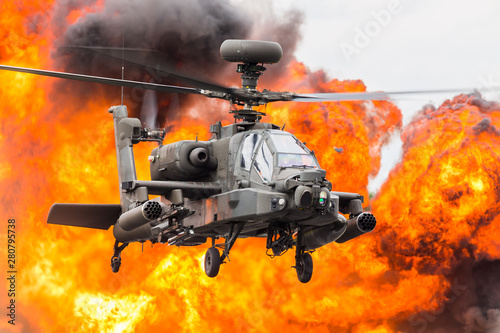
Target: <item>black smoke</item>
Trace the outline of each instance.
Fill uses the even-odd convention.
[[[412,333],[496,333],[500,332],[500,260],[483,260],[479,262],[467,261],[458,266],[454,272],[447,277],[450,287],[446,295],[446,300],[435,309],[418,312],[396,325],[396,329],[401,332]]]
[[[219,49],[224,40],[257,38],[279,42],[286,52],[282,62],[269,72],[267,80],[283,72],[291,60],[300,36],[299,31],[303,16],[296,11],[275,14],[270,5],[264,6],[261,13],[255,5],[251,10],[241,5],[237,6],[226,0],[153,0],[149,1],[131,0],[106,0],[103,6],[81,16],[76,22],[65,29],[58,40],[53,56],[60,70],[91,75],[119,78],[121,74],[122,61],[117,57],[106,55],[99,51],[79,47],[101,47],[141,49],[133,54],[138,61],[149,66],[125,62],[125,79],[179,85],[186,85],[184,81],[156,72],[160,61],[181,74],[225,86],[235,86],[239,84],[239,75],[235,73],[236,65],[225,62],[220,58]],[[129,114],[143,119],[151,116],[147,106],[158,104],[160,110],[156,124],[163,125],[170,119],[176,119],[182,111],[204,97],[181,94],[158,94],[158,103],[153,103],[151,94],[145,95],[144,90],[125,88],[125,103],[129,108]],[[121,88],[76,82],[65,82],[58,85],[58,96],[73,94],[80,104],[99,96],[110,99],[110,103],[119,101]],[[72,9],[78,8],[78,1],[71,1],[68,10],[55,10],[63,17]],[[92,7],[93,1],[80,1],[82,6]]]

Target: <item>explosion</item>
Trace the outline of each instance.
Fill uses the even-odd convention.
[[[201,268],[207,245],[191,248],[132,244],[124,251],[122,270],[114,275],[108,265],[114,241],[112,232],[46,225],[47,213],[53,202],[96,203],[119,203],[118,184],[112,120],[106,109],[119,103],[119,88],[63,81],[10,72],[0,72],[1,130],[0,146],[3,158],[0,165],[2,221],[15,217],[18,260],[16,326],[9,325],[5,316],[0,323],[0,331],[13,332],[89,331],[94,332],[148,332],[157,330],[262,332],[266,331],[375,332],[496,332],[500,298],[497,293],[500,246],[497,238],[500,188],[499,163],[500,106],[473,94],[458,96],[437,108],[428,105],[403,129],[400,110],[391,102],[277,103],[263,109],[268,115],[265,121],[283,125],[314,150],[335,190],[361,193],[379,221],[375,232],[344,244],[330,244],[314,252],[315,270],[311,283],[301,285],[290,266],[294,254],[272,260],[265,256],[265,240],[247,239],[236,242],[229,265],[223,265],[219,277],[210,280]],[[261,84],[268,89],[299,92],[366,91],[363,82],[330,80],[323,71],[312,72],[292,57],[298,37],[297,13],[291,13],[289,22],[273,16],[260,18],[258,30],[226,1],[157,1],[148,7],[137,1],[38,2],[2,3],[0,64],[62,70],[115,77],[121,65],[83,51],[56,49],[69,44],[121,46],[123,32],[127,47],[153,48],[169,54],[177,66],[197,67],[229,86],[238,77],[217,60],[219,43],[226,38],[265,38],[264,31],[283,46],[286,57],[277,68],[267,71]],[[170,129],[165,143],[196,138],[208,139],[208,126],[218,120],[230,121],[225,103],[190,96],[158,96],[159,111],[155,122]],[[368,200],[367,183],[380,169],[380,149],[395,131],[401,131],[404,151],[402,162],[394,169],[374,200]],[[135,147],[138,179],[149,179],[148,154],[155,145],[141,144]],[[143,103],[148,99],[140,92],[125,90],[125,102],[133,116],[145,118]],[[129,79],[149,79],[139,69],[131,65]],[[189,20],[176,19],[172,12],[187,13]],[[9,301],[3,290],[0,305],[5,307]],[[2,264],[0,278],[6,281],[6,270]],[[7,258],[7,248],[2,245],[1,258]],[[193,20],[207,29],[192,27]],[[3,245],[7,230],[0,230]],[[345,149],[341,155],[335,151],[335,146]]]
[[[493,235],[498,231],[500,187],[499,169],[500,119],[500,103],[486,101],[476,94],[458,96],[445,102],[438,108],[431,106],[424,107],[408,126],[403,129],[403,160],[391,173],[373,204],[374,213],[385,222],[378,231],[382,234],[379,251],[387,256],[394,270],[417,270],[420,275],[441,277],[444,286],[434,299],[438,302],[422,315],[418,315],[410,323],[414,331],[442,332],[443,330],[473,332],[498,332],[498,316],[499,298],[486,290],[496,290],[498,284],[489,278],[498,268],[498,242]]]

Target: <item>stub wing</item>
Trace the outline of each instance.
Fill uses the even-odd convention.
[[[122,209],[120,204],[80,204],[54,203],[49,211],[47,223],[53,224],[82,227],[97,229],[107,230],[110,226],[114,225],[120,216]]]

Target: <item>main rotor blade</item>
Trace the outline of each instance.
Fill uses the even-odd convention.
[[[433,94],[454,93],[452,94],[471,92],[477,90],[476,88],[465,88],[463,89],[446,89],[424,90],[416,90],[388,92],[375,92],[329,93],[294,94],[291,98],[292,101],[303,102],[339,101],[358,101],[381,100],[387,100],[406,95],[424,95]]]
[[[62,47],[60,48],[69,49],[80,49],[93,51],[117,59],[122,60],[151,69],[149,73],[153,78],[160,82],[164,79],[171,78],[179,80],[185,84],[198,88],[213,91],[225,93],[231,93],[232,89],[204,80],[187,76],[176,72],[172,65],[164,59],[168,56],[160,51],[147,49],[135,48],[100,47],[88,46],[81,46],[71,45]],[[154,63],[148,63],[141,59],[141,56],[151,56]]]
[[[298,102],[310,102],[333,101],[358,101],[381,100],[389,100],[390,98],[387,93],[381,92],[372,92],[374,93],[366,92],[362,92],[358,93],[325,93],[303,94],[297,94],[292,96],[291,100]]]
[[[177,86],[159,84],[143,82],[101,77],[80,74],[68,73],[53,71],[28,68],[3,65],[0,65],[0,69],[5,70],[39,75],[73,80],[82,81],[105,84],[119,86],[152,90],[158,91],[160,92],[175,93],[202,94],[199,89]]]

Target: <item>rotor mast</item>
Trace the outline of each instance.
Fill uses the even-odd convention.
[[[267,63],[271,64],[276,63],[281,59],[283,50],[277,42],[259,41],[237,40],[227,40],[221,45],[220,52],[223,59],[230,62],[238,62],[236,73],[241,73],[242,84],[240,93],[246,97],[242,100],[235,98],[229,102],[238,105],[243,105],[243,109],[235,109],[230,111],[236,120],[242,120],[246,122],[259,122],[262,117],[266,114],[253,108],[262,104],[259,98],[252,99],[252,95],[258,96],[257,85],[258,79],[266,69],[263,65]]]

